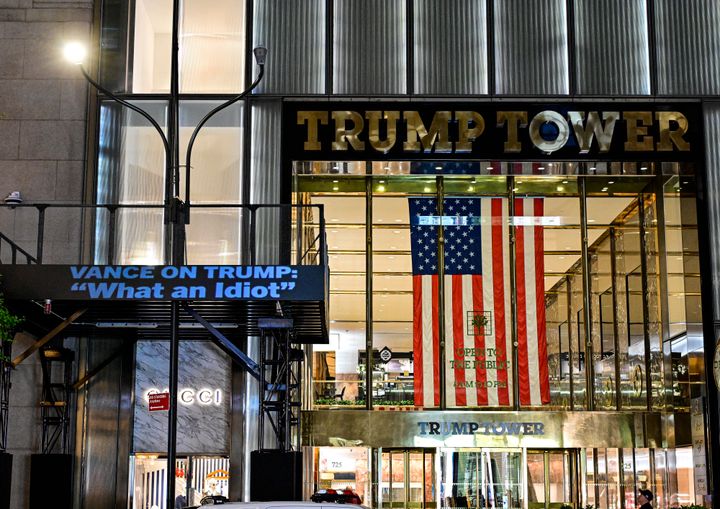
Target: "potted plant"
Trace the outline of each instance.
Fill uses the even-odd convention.
[[[15,333],[23,318],[13,314],[6,306],[3,300],[0,296],[0,427],[0,509],[9,508],[12,465],[12,455],[6,452],[6,444],[8,420],[8,412],[11,366],[10,367],[11,348]]]

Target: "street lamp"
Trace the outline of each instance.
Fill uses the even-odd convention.
[[[253,49],[254,58],[260,69],[256,78],[247,89],[212,110],[204,116],[194,129],[191,135],[186,152],[185,177],[185,203],[181,201],[177,195],[174,199],[175,212],[185,217],[180,218],[177,214],[169,214],[171,205],[166,203],[166,217],[172,218],[172,223],[189,224],[191,155],[194,143],[200,130],[207,122],[211,118],[220,111],[244,98],[256,88],[264,76],[264,68],[268,49],[260,46]],[[145,111],[131,103],[118,97],[90,77],[83,64],[87,55],[86,48],[79,42],[68,42],[65,47],[63,53],[68,62],[78,66],[85,79],[96,89],[118,103],[138,113],[148,120],[161,137],[165,151],[166,177],[177,169],[171,166],[171,145],[161,126]],[[180,239],[184,245],[185,239],[185,231],[183,227],[179,229],[182,239],[173,238],[175,243]],[[181,255],[173,256],[173,263],[180,264],[184,262]],[[176,253],[182,253],[183,249],[172,249]]]
[[[83,45],[76,43],[67,44],[64,51],[65,57],[70,63],[78,66],[85,79],[96,89],[118,103],[138,113],[148,120],[161,137],[165,153],[165,178],[172,178],[173,185],[172,194],[166,186],[165,211],[165,222],[172,225],[171,262],[178,266],[184,263],[185,234],[186,226],[189,222],[191,154],[196,137],[204,124],[218,112],[242,99],[258,86],[264,75],[264,67],[268,49],[264,47],[255,47],[253,53],[257,64],[260,68],[258,75],[249,88],[210,111],[193,130],[186,153],[185,177],[185,203],[179,197],[178,117],[177,112],[179,91],[177,80],[177,23],[174,23],[170,100],[170,119],[169,127],[170,137],[166,136],[159,124],[145,111],[133,104],[118,97],[91,78],[83,66],[86,56],[86,51]],[[167,508],[172,507],[174,502],[177,420],[178,367],[179,347],[179,300],[171,300],[171,332],[169,358],[169,380],[170,402],[168,414],[168,427]],[[174,13],[178,10],[175,4]]]

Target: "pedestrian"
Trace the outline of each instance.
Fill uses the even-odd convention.
[[[644,489],[639,489],[638,494],[637,501],[641,504],[639,509],[653,509],[651,503],[650,503],[653,499],[653,494],[650,490]]]

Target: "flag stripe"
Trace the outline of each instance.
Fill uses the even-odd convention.
[[[504,199],[492,199],[492,216],[493,220],[492,231],[494,294],[495,322],[495,339],[496,359],[500,362],[504,363],[504,367],[496,371],[498,384],[497,393],[497,404],[503,406],[510,405],[510,387],[507,366],[509,359],[508,339],[509,335],[509,296],[505,284],[508,265],[505,261],[505,239],[508,238],[505,231],[507,228]],[[501,218],[501,222],[495,221],[497,217]]]
[[[483,282],[482,277],[463,276],[471,279],[464,286],[465,290],[471,288],[471,292],[466,292],[466,309],[471,309],[483,315],[485,310],[484,303]],[[474,370],[475,390],[468,390],[468,395],[472,394],[473,398],[468,398],[469,406],[471,400],[475,400],[475,404],[486,406],[488,401],[487,376],[487,369],[480,361]],[[476,358],[480,357],[479,352],[486,352],[485,334],[476,334],[471,348],[474,348]],[[469,339],[473,339],[472,335]],[[487,358],[487,353],[484,357]]]
[[[540,392],[540,404],[546,404],[550,403],[550,395],[549,368],[547,360],[547,342],[546,313],[544,293],[544,230],[542,226],[538,226],[534,229],[535,253],[535,286],[538,291],[536,298],[536,319],[538,326],[538,332],[537,341],[539,364],[539,373],[538,373]],[[544,217],[544,201],[541,199],[535,199],[533,205],[533,212],[536,217]]]
[[[523,237],[524,255],[523,260],[525,265],[524,270],[525,277],[524,286],[525,300],[526,334],[524,341],[526,352],[528,376],[523,381],[527,386],[529,398],[520,402],[525,405],[530,405],[540,401],[539,384],[531,382],[536,379],[535,374],[539,373],[539,365],[537,342],[530,339],[538,337],[538,325],[537,320],[531,318],[536,316],[537,306],[536,289],[535,285],[536,279],[532,277],[535,273],[535,248],[534,227],[522,226],[519,233]],[[521,200],[520,206],[523,216],[532,216],[532,199]]]
[[[439,311],[437,303],[439,302],[439,281],[437,277],[430,276],[430,281],[432,289],[431,295],[432,309],[432,340],[433,362],[432,368],[433,374],[432,380],[434,381],[433,386],[433,398],[431,406],[439,406],[440,404],[440,351],[439,324]]]
[[[447,293],[452,296],[452,300],[449,306],[445,306],[449,309],[450,319],[453,326],[452,331],[454,340],[453,343],[453,351],[464,350],[464,328],[463,293],[463,275],[454,274],[446,278],[452,280],[451,293]],[[465,358],[464,353],[459,359],[450,352],[448,359],[455,358],[456,362],[462,363],[459,366],[455,365],[454,370],[454,377],[446,377],[454,379],[450,386],[455,385],[455,398],[454,405],[466,407],[467,403],[465,383],[466,379],[466,370],[464,367]]]
[[[426,364],[424,357],[424,352],[428,351],[424,343],[424,330],[423,325],[424,313],[423,315],[424,302],[428,299],[423,299],[422,285],[424,276],[420,275],[413,275],[413,358],[415,370],[414,375],[414,401],[416,406],[425,406],[423,396],[428,393],[424,389],[424,382],[426,376],[424,371]],[[372,389],[366,388],[366,395]]]
[[[521,228],[516,226],[515,229],[515,267],[516,311],[517,333],[518,353],[517,357],[518,371],[518,376],[520,404],[527,404],[526,402],[530,400],[529,375],[527,340],[526,288],[525,283],[525,240]],[[522,215],[522,199],[515,199],[514,216]]]

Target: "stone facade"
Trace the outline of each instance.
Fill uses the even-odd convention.
[[[65,40],[90,41],[94,3],[88,1],[44,0],[0,0],[0,138],[0,199],[12,191],[20,191],[26,203],[80,203],[83,194],[87,96],[87,85],[77,69],[63,61],[62,50]],[[39,402],[42,378],[38,355],[34,354],[13,371],[13,385],[10,398],[9,451],[14,456],[11,508],[16,509],[28,507],[31,454],[40,452],[41,430]],[[80,260],[80,213],[48,210],[45,237],[44,262],[67,263]],[[0,208],[0,231],[33,255],[36,251],[38,210],[21,208],[12,210]],[[23,351],[35,339],[19,334],[14,347],[14,356]]]

